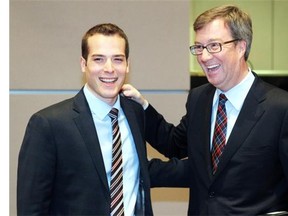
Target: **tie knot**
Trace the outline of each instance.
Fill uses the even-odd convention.
[[[226,104],[224,103],[228,100],[226,96],[224,96],[226,95],[221,93],[219,96],[219,103],[224,104]]]
[[[114,108],[112,108],[108,114],[109,116],[112,120],[118,118],[118,109]]]

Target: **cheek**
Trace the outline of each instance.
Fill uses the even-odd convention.
[[[115,72],[116,70],[119,76],[125,76],[128,72],[129,74],[129,68],[128,67],[123,65],[124,66],[115,67]]]
[[[204,64],[201,60],[201,57],[199,56],[197,56],[197,60],[196,58],[198,64],[199,64],[202,69],[204,70]]]
[[[89,67],[87,67],[87,72],[92,76],[98,75],[102,70],[103,69],[96,65],[89,65]]]

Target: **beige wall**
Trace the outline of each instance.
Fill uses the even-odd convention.
[[[170,121],[177,124],[185,111],[184,107],[189,87],[189,59],[191,71],[199,70],[197,64],[190,55],[188,47],[193,41],[193,33],[190,22],[201,12],[211,7],[224,3],[235,3],[250,13],[253,19],[254,39],[250,58],[254,67],[260,70],[287,70],[288,31],[287,18],[288,0],[233,0],[229,1],[205,0],[146,0],[119,0],[111,1],[89,0],[85,1],[64,0],[52,1],[10,0],[10,145],[10,215],[16,215],[16,181],[17,159],[25,128],[29,118],[34,112],[44,107],[74,95],[83,84],[79,65],[80,53],[80,41],[83,33],[93,25],[103,22],[112,22],[117,24],[125,30],[130,40],[131,52],[131,71],[128,81],[138,88],[163,115]],[[155,215],[186,215],[188,195],[188,189],[166,189],[161,188],[151,190]],[[156,152],[149,148],[149,157],[163,157]]]
[[[70,0],[56,1],[10,0],[10,7],[10,215],[16,215],[16,185],[18,153],[23,137],[26,125],[31,115],[39,109],[74,95],[83,84],[80,68],[80,46],[81,38],[86,30],[96,24],[104,22],[114,22],[125,30],[129,38],[131,50],[131,71],[128,81],[141,90],[156,108],[166,116],[169,121],[178,123],[185,111],[184,107],[189,87],[189,1],[142,1],[138,0],[130,1],[117,0],[113,1],[78,1]],[[188,189],[166,189],[160,188],[152,190],[152,198],[155,215],[185,215],[187,211]],[[149,148],[149,157],[163,157],[156,152]]]

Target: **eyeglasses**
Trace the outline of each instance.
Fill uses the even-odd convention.
[[[206,50],[210,53],[217,53],[221,51],[222,51],[222,47],[225,43],[226,44],[241,40],[242,39],[235,39],[233,40],[227,41],[222,43],[218,42],[214,42],[210,43],[205,46],[198,44],[190,46],[190,52],[194,55],[200,55],[202,54],[204,49],[206,48]]]

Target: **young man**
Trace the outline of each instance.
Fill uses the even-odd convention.
[[[188,162],[190,166],[190,198],[188,215],[260,215],[268,213],[282,215],[287,214],[288,208],[288,93],[261,80],[248,66],[247,61],[250,51],[252,40],[252,23],[250,17],[237,7],[228,5],[210,9],[199,15],[194,23],[195,39],[195,44],[190,47],[191,53],[195,55],[205,74],[209,83],[191,90],[186,103],[186,114],[181,120],[180,124],[176,127],[166,122],[164,118],[132,87],[128,85],[124,86],[124,94],[141,103],[146,109],[146,140],[169,158],[175,156],[180,158],[188,156]]]
[[[96,25],[86,32],[82,40],[82,47],[81,68],[86,77],[87,82],[75,97],[53,105],[34,114],[29,121],[19,155],[17,190],[17,205],[18,215],[125,215],[153,215],[150,194],[150,182],[148,168],[152,177],[158,175],[159,166],[162,162],[158,160],[148,166],[146,144],[144,136],[145,127],[144,120],[144,112],[141,106],[137,103],[119,95],[126,76],[129,71],[129,46],[127,36],[118,26],[109,23]],[[118,118],[112,120],[109,113],[112,108],[118,112]],[[122,150],[113,150],[116,154],[117,160],[112,156],[112,142]],[[116,180],[112,180],[112,176],[117,176]],[[112,191],[114,187],[121,190]],[[168,166],[175,164],[173,160]],[[113,116],[117,116],[114,111]]]

